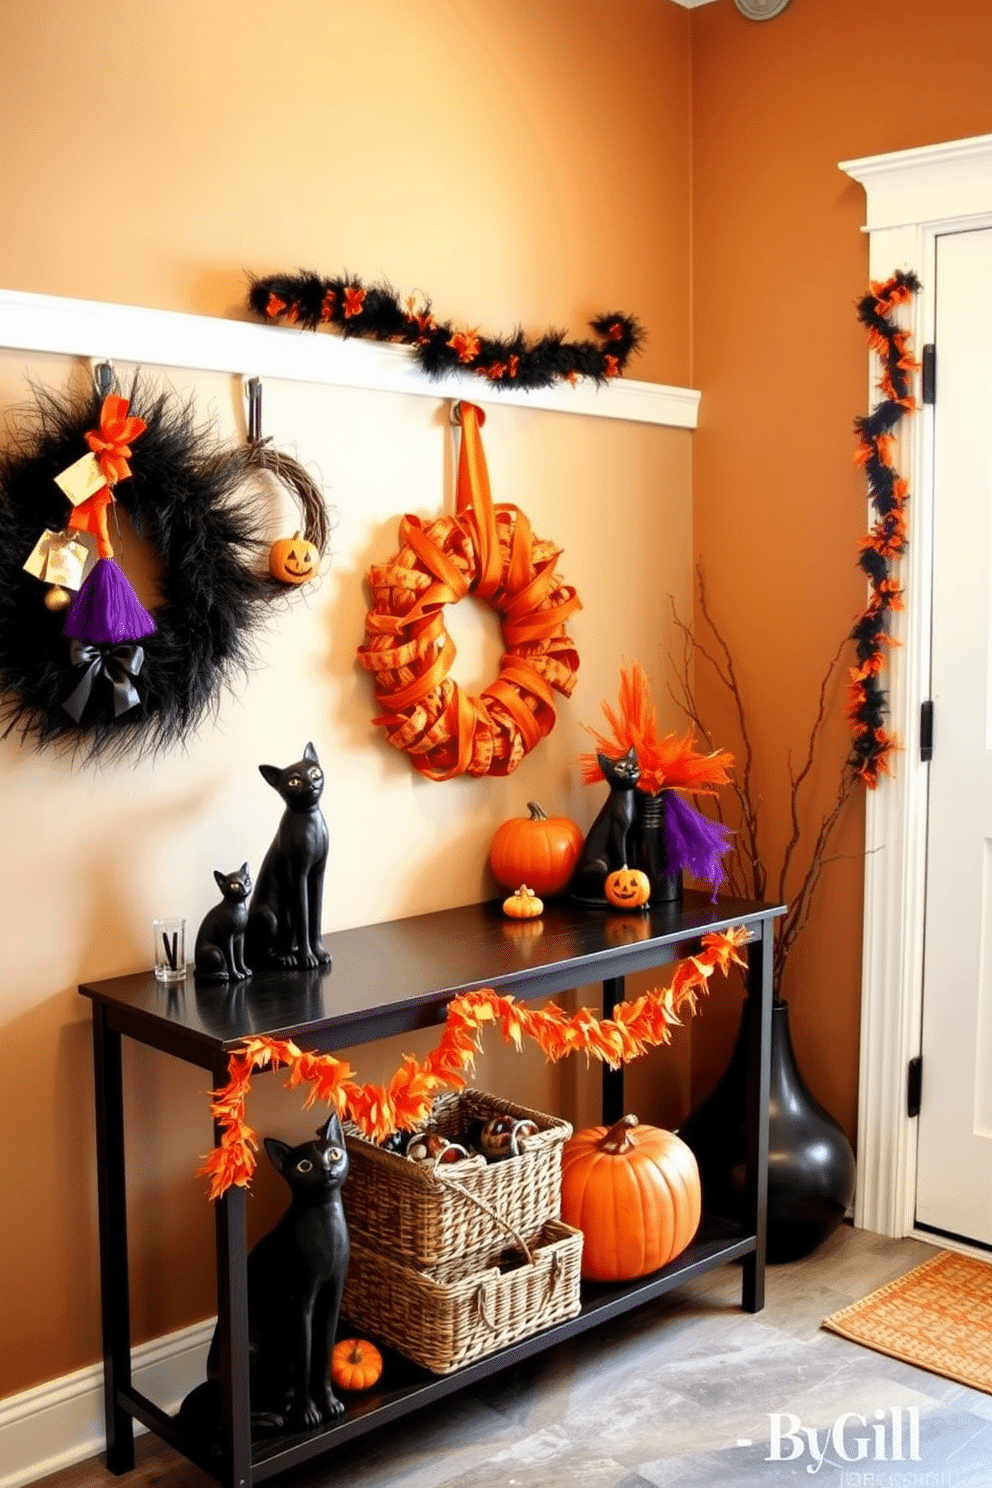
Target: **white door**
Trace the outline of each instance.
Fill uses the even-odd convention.
[[[936,312],[936,399],[934,409],[934,556],[931,696],[934,704],[934,747],[930,773],[922,1042],[922,1099],[918,1134],[917,1223],[992,1246],[992,603],[992,229],[944,235],[937,239]]]

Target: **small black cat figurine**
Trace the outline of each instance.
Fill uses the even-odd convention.
[[[261,775],[280,795],[287,805],[274,838],[264,858],[249,908],[246,942],[247,963],[257,970],[267,966],[310,967],[329,964],[331,958],[320,943],[323,884],[328,845],[327,825],[318,805],[325,779],[312,743],[307,743],[302,759],[282,769],[269,765],[259,765]]]
[[[610,794],[587,834],[571,883],[571,897],[581,903],[605,905],[604,887],[606,876],[628,864],[628,835],[634,821],[636,805],[634,791],[640,777],[640,770],[635,748],[631,748],[627,754],[616,760],[600,752],[596,758],[610,787]]]
[[[295,1147],[273,1138],[264,1139],[266,1152],[291,1189],[291,1203],[273,1229],[254,1245],[247,1260],[250,1400],[253,1425],[266,1430],[311,1429],[338,1416],[345,1408],[333,1391],[329,1367],[350,1251],[349,1237],[340,1191],[350,1163],[338,1116],[333,1112],[311,1141]],[[217,1379],[219,1364],[219,1339],[215,1331],[207,1362],[208,1379]]]
[[[242,980],[252,976],[244,958],[244,943],[248,914],[247,900],[252,888],[248,864],[244,862],[239,870],[228,874],[215,871],[214,876],[222,895],[221,902],[209,910],[201,923],[196,937],[194,961],[196,976],[211,981]]]

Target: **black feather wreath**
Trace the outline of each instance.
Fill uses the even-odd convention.
[[[890,611],[901,607],[902,590],[891,576],[891,565],[906,552],[908,486],[894,464],[894,434],[902,418],[916,407],[912,378],[919,365],[910,350],[910,332],[897,326],[892,311],[909,301],[921,286],[915,273],[899,271],[884,283],[872,284],[869,292],[857,303],[858,318],[867,329],[869,346],[881,360],[880,389],[884,397],[869,415],[854,420],[857,439],[856,462],[864,467],[875,521],[861,546],[860,565],[870,584],[870,602],[850,633],[856,645],[857,666],[852,672],[847,705],[853,734],[851,768],[873,789],[899,741],[885,726],[887,700],[880,679],[890,644]]]
[[[344,335],[411,345],[422,369],[434,379],[456,372],[468,372],[487,378],[494,386],[532,390],[583,377],[601,383],[622,375],[631,356],[641,347],[646,336],[635,318],[618,312],[603,314],[590,323],[598,340],[567,341],[563,332],[552,331],[531,342],[519,330],[509,337],[488,337],[435,318],[429,298],[412,295],[403,303],[387,283],[366,286],[352,274],[326,279],[304,270],[295,275],[282,274],[250,279],[248,305],[259,317],[311,330],[330,325]]]
[[[129,395],[131,410],[148,424],[131,458],[131,476],[116,487],[115,496],[137,534],[160,556],[162,569],[154,615],[157,631],[143,640],[145,660],[134,682],[141,702],[116,718],[106,709],[88,707],[77,724],[62,706],[73,685],[63,614],[45,609],[44,586],[21,567],[44,528],[64,528],[68,503],[53,478],[87,452],[83,434],[99,424],[101,398],[95,394],[68,400],[47,391],[38,392],[38,425],[21,436],[18,447],[0,457],[0,728],[42,745],[68,741],[87,758],[153,753],[186,739],[218,702],[220,688],[240,675],[252,661],[252,632],[261,621],[274,590],[258,569],[266,543],[255,504],[234,492],[245,477],[244,462],[214,447],[211,436],[196,428],[191,406],[164,392],[150,393],[136,379]]]

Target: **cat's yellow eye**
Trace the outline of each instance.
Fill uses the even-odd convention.
[[[341,1150],[335,1147],[330,1149],[329,1154],[330,1159],[334,1162],[338,1161],[342,1158],[343,1154]]]
[[[297,1170],[302,1173],[305,1173],[311,1171],[313,1164],[307,1159],[302,1159],[297,1165]]]

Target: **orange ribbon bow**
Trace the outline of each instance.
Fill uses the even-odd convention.
[[[129,445],[147,429],[146,422],[135,416],[128,416],[129,401],[122,396],[110,394],[105,397],[101,410],[99,430],[90,430],[84,435],[87,443],[96,456],[105,481],[112,488],[119,480],[128,478],[131,472],[127,460],[133,454]]]

